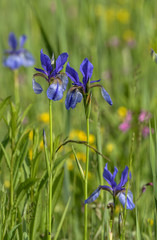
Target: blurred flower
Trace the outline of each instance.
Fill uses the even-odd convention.
[[[43,68],[44,69],[35,68],[36,72],[37,71],[39,72],[33,75],[33,89],[36,94],[41,94],[43,90],[40,84],[35,81],[35,77],[37,77],[39,76],[43,78],[48,82],[49,86],[47,90],[47,96],[50,100],[54,100],[55,101],[59,100],[63,97],[63,93],[66,89],[67,84],[68,82],[68,78],[66,74],[65,73],[61,73],[59,72],[63,69],[63,65],[66,63],[68,56],[68,54],[67,53],[63,53],[60,55],[59,56],[56,61],[56,68],[54,68],[54,57],[51,62],[51,60],[47,55],[43,53],[43,49],[41,49],[40,56],[41,64]]]
[[[135,34],[132,30],[128,29],[129,30],[124,31],[123,35],[123,39],[127,42],[129,42],[129,41],[134,39],[135,38]]]
[[[22,66],[27,67],[34,65],[34,59],[30,52],[23,48],[23,46],[27,38],[25,35],[22,35],[19,40],[19,47],[18,45],[18,41],[15,36],[14,33],[10,33],[9,35],[8,42],[11,49],[10,50],[6,50],[4,51],[5,55],[3,62],[3,65],[6,67],[8,67],[13,70],[16,69],[17,69]]]
[[[131,111],[127,111],[127,114],[125,120],[124,118],[124,122],[119,125],[119,129],[123,132],[125,132],[129,130],[131,126],[130,121],[131,123],[132,118],[132,114]]]
[[[118,37],[116,36],[114,36],[110,38],[108,42],[108,45],[111,47],[118,47],[120,43],[120,41]]]
[[[124,187],[128,180],[128,174],[129,168],[126,166],[122,173],[120,182],[117,186],[117,184],[114,180],[118,171],[118,170],[115,166],[114,171],[113,175],[108,169],[106,163],[103,174],[104,179],[108,182],[110,186],[103,185],[99,185],[99,186],[92,194],[89,198],[85,200],[85,204],[90,203],[96,200],[98,197],[100,193],[100,190],[105,190],[109,192],[113,195],[114,199],[117,196],[119,199],[124,208],[126,202],[126,209],[129,209],[131,210],[136,207],[135,206],[133,202],[133,196],[131,191],[129,190],[128,189],[127,196],[125,196],[125,191],[126,191],[125,187]]]
[[[106,146],[106,151],[110,154],[113,150],[114,148],[114,144],[110,143],[109,142]]]
[[[147,219],[147,223],[151,225],[152,227],[154,224],[154,223],[153,219]]]
[[[124,119],[126,116],[128,111],[126,107],[122,106],[118,108],[118,114],[121,119]]]
[[[102,17],[104,14],[104,10],[103,5],[99,4],[97,6],[96,4],[95,11],[95,15],[98,17]]]
[[[121,9],[117,11],[117,20],[123,24],[128,24],[130,20],[130,14],[127,9]]]
[[[150,131],[149,127],[145,126],[142,130],[142,135],[143,137],[147,137],[150,133]],[[154,133],[154,129],[152,128],[151,127],[151,132]]]
[[[39,148],[42,149],[44,148],[44,144],[43,140],[42,140],[39,145]]]
[[[87,141],[87,137],[85,132],[84,131],[76,130],[72,130],[70,133],[69,137],[72,139],[77,139],[81,141]],[[92,144],[95,142],[95,136],[93,134],[89,134],[89,143]]]
[[[45,123],[49,123],[49,113],[47,112],[43,112],[45,113],[41,113],[39,116],[39,119],[40,121]]]
[[[141,122],[145,122],[143,121],[148,122],[151,117],[151,114],[149,112],[145,111],[141,111],[141,113],[139,115],[138,120]]]
[[[6,189],[10,188],[10,181],[9,180],[5,180],[4,182],[4,186]]]
[[[112,101],[109,95],[105,89],[99,84],[95,84],[89,85],[92,83],[99,82],[100,80],[91,81],[89,82],[93,72],[93,66],[87,58],[85,58],[81,64],[80,66],[80,70],[83,76],[83,81],[81,82],[79,81],[79,77],[77,72],[72,68],[71,68],[69,63],[67,64],[66,71],[67,76],[72,80],[73,87],[71,87],[67,94],[65,102],[65,105],[68,111],[71,108],[75,108],[77,103],[81,102],[81,101],[84,96],[85,99],[89,93],[89,89],[95,87],[100,87],[101,89],[101,93],[104,99],[111,105],[112,105]]]
[[[29,139],[32,140],[33,140],[33,131],[32,129],[29,133]]]
[[[105,10],[105,16],[104,14],[105,20],[109,23],[110,23],[114,21],[116,17],[116,13],[115,9],[111,8],[109,8]]]

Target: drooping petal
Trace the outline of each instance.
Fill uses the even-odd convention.
[[[36,94],[41,94],[43,90],[40,84],[35,81],[35,79],[32,80],[33,89]]]
[[[61,99],[62,99],[63,95],[63,90],[62,85],[58,83],[58,80],[57,83],[52,83],[47,90],[47,96],[50,100],[57,101]]]
[[[129,168],[126,166],[122,173],[120,183],[116,186],[119,187],[123,187],[126,183],[128,180],[128,172]]]
[[[35,70],[44,74],[46,74],[46,73],[43,69],[35,68],[34,67]]]
[[[4,57],[3,64],[5,67],[8,67],[13,70],[16,69],[17,69],[22,65],[21,58],[18,56],[20,55],[12,54],[11,55],[5,58]]]
[[[22,35],[20,38],[19,42],[20,48],[23,48],[23,46],[27,38],[26,35]]]
[[[17,40],[15,35],[13,34],[15,33],[10,33],[9,36],[8,42],[10,47],[12,48],[10,49],[16,50],[17,46]]]
[[[90,81],[90,83],[100,82],[102,80],[100,79],[98,80]]]
[[[56,71],[57,73],[61,71],[63,69],[63,65],[66,63],[68,56],[68,54],[67,53],[63,53],[60,55],[59,56],[56,61]]]
[[[113,176],[110,171],[109,171],[107,167],[107,162],[106,165],[104,169],[103,176],[106,181],[110,184],[110,187],[111,185],[113,189],[116,185],[117,185],[115,181],[114,180],[116,175],[118,171],[119,170],[115,167]]]
[[[68,82],[68,76],[64,73],[60,73],[62,74],[58,74],[57,77],[61,79],[62,83],[63,92],[64,90],[65,92]]]
[[[66,68],[66,73],[69,78],[77,85],[79,82],[79,77],[77,72],[71,67],[70,66],[69,62],[68,61]]]
[[[103,97],[106,101],[107,102],[111,105],[113,104],[109,94],[107,92],[102,86],[101,88],[101,93]]]
[[[65,106],[68,111],[71,107],[72,109],[75,108],[77,103],[81,102],[81,101],[83,97],[81,93],[80,93],[78,89],[76,89],[72,91],[70,90],[68,91],[65,101]]]
[[[47,57],[47,55],[43,53],[43,49],[41,49],[40,54],[40,56],[41,64],[43,68],[48,74],[48,76],[51,72],[52,71],[51,60],[49,57],[48,55]]]
[[[118,197],[119,199],[119,200],[125,209],[125,201],[126,203],[126,209],[128,209],[133,210],[131,209],[135,208],[135,204],[133,202],[133,195],[131,191],[129,190],[127,194],[127,203],[126,200],[126,196],[124,192],[121,192]]]
[[[103,190],[105,190],[111,193],[112,195],[113,193],[113,189],[111,187],[104,185],[100,185],[99,187]]]
[[[99,197],[100,193],[101,188],[100,190],[99,186],[91,195],[88,199],[86,199],[84,203],[86,204],[90,203],[94,201]]]
[[[83,76],[83,80],[84,88],[86,88],[87,83],[91,77],[93,72],[93,68],[94,68],[91,62],[86,58],[85,58],[81,64],[80,66],[80,70]]]
[[[31,53],[30,53],[26,50],[20,54],[22,64],[24,67],[28,67],[34,65],[35,61]]]

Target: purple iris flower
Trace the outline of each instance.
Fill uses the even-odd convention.
[[[11,49],[10,50],[6,50],[4,51],[5,55],[3,62],[3,65],[6,67],[8,67],[13,70],[16,69],[17,69],[21,66],[28,67],[34,65],[34,59],[30,52],[23,48],[23,46],[27,38],[25,35],[22,35],[19,40],[19,47],[18,45],[18,41],[15,36],[14,33],[10,33],[9,35],[8,42]]]
[[[103,185],[103,186],[100,185],[92,194],[89,198],[85,200],[85,204],[90,203],[97,199],[100,193],[100,189],[105,190],[109,192],[113,195],[114,199],[117,195],[119,199],[124,208],[125,206],[125,201],[126,203],[126,209],[129,209],[131,210],[136,207],[135,206],[133,202],[133,195],[131,191],[129,190],[128,189],[127,196],[126,198],[125,190],[126,192],[125,185],[128,180],[128,174],[129,168],[126,166],[122,173],[120,183],[117,185],[116,181],[115,183],[115,178],[118,171],[118,170],[115,166],[114,171],[113,175],[108,169],[106,163],[103,174],[104,179],[107,181],[110,186]],[[127,199],[127,202],[126,200]]]
[[[54,100],[55,101],[59,100],[63,97],[63,93],[66,89],[68,82],[68,78],[66,74],[65,73],[61,73],[59,72],[63,69],[63,65],[66,63],[68,56],[68,54],[67,53],[63,53],[60,55],[59,56],[56,61],[56,68],[52,67],[54,66],[54,59],[51,60],[47,55],[43,53],[43,49],[41,49],[40,56],[41,64],[43,68],[44,69],[35,68],[36,72],[37,71],[39,72],[33,75],[33,89],[36,94],[40,94],[43,90],[40,84],[35,81],[35,77],[39,76],[42,77],[48,82],[49,86],[47,90],[47,96],[50,100]]]
[[[66,71],[67,76],[72,80],[73,87],[71,87],[67,94],[65,102],[65,105],[68,111],[71,108],[75,108],[77,103],[81,102],[82,98],[88,94],[90,88],[96,87],[100,87],[101,89],[101,93],[104,99],[111,105],[112,105],[112,101],[109,95],[105,89],[99,84],[92,84],[101,80],[92,81],[89,81],[92,76],[94,66],[93,68],[93,66],[91,62],[86,58],[85,58],[81,64],[80,66],[80,70],[83,76],[83,78],[82,82],[79,81],[79,77],[77,72],[71,67],[69,63],[67,64]]]

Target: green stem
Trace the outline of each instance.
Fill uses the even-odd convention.
[[[52,168],[53,158],[52,160],[53,156],[53,138],[52,133],[53,135],[52,130],[52,102],[53,101],[49,100],[49,117],[50,121],[49,119],[50,133],[50,165],[49,182],[49,193],[48,210],[48,240],[51,240],[51,236],[52,230],[51,221],[52,205],[52,179],[53,181],[52,176]]]
[[[18,70],[14,70],[13,73],[14,71],[14,85],[15,99],[15,103],[16,105],[19,104],[20,100],[19,95],[19,83],[18,74]]]
[[[85,178],[85,183],[84,194],[86,200],[88,197],[88,177],[89,161],[89,148],[87,145],[86,150],[86,163]],[[84,240],[87,240],[87,225],[88,213],[87,204],[85,204],[85,208],[84,221]],[[86,128],[87,140],[87,144],[89,144],[89,118],[90,117],[86,116]]]
[[[14,223],[13,209],[14,199],[13,201],[14,197],[14,196],[13,192],[14,194],[13,186],[13,155],[11,158],[10,173],[10,200],[11,214],[11,227],[13,227]]]

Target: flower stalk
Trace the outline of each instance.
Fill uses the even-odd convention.
[[[15,104],[18,105],[20,101],[19,94],[19,85],[18,70],[16,69],[12,72],[14,72],[14,88],[15,100]]]

